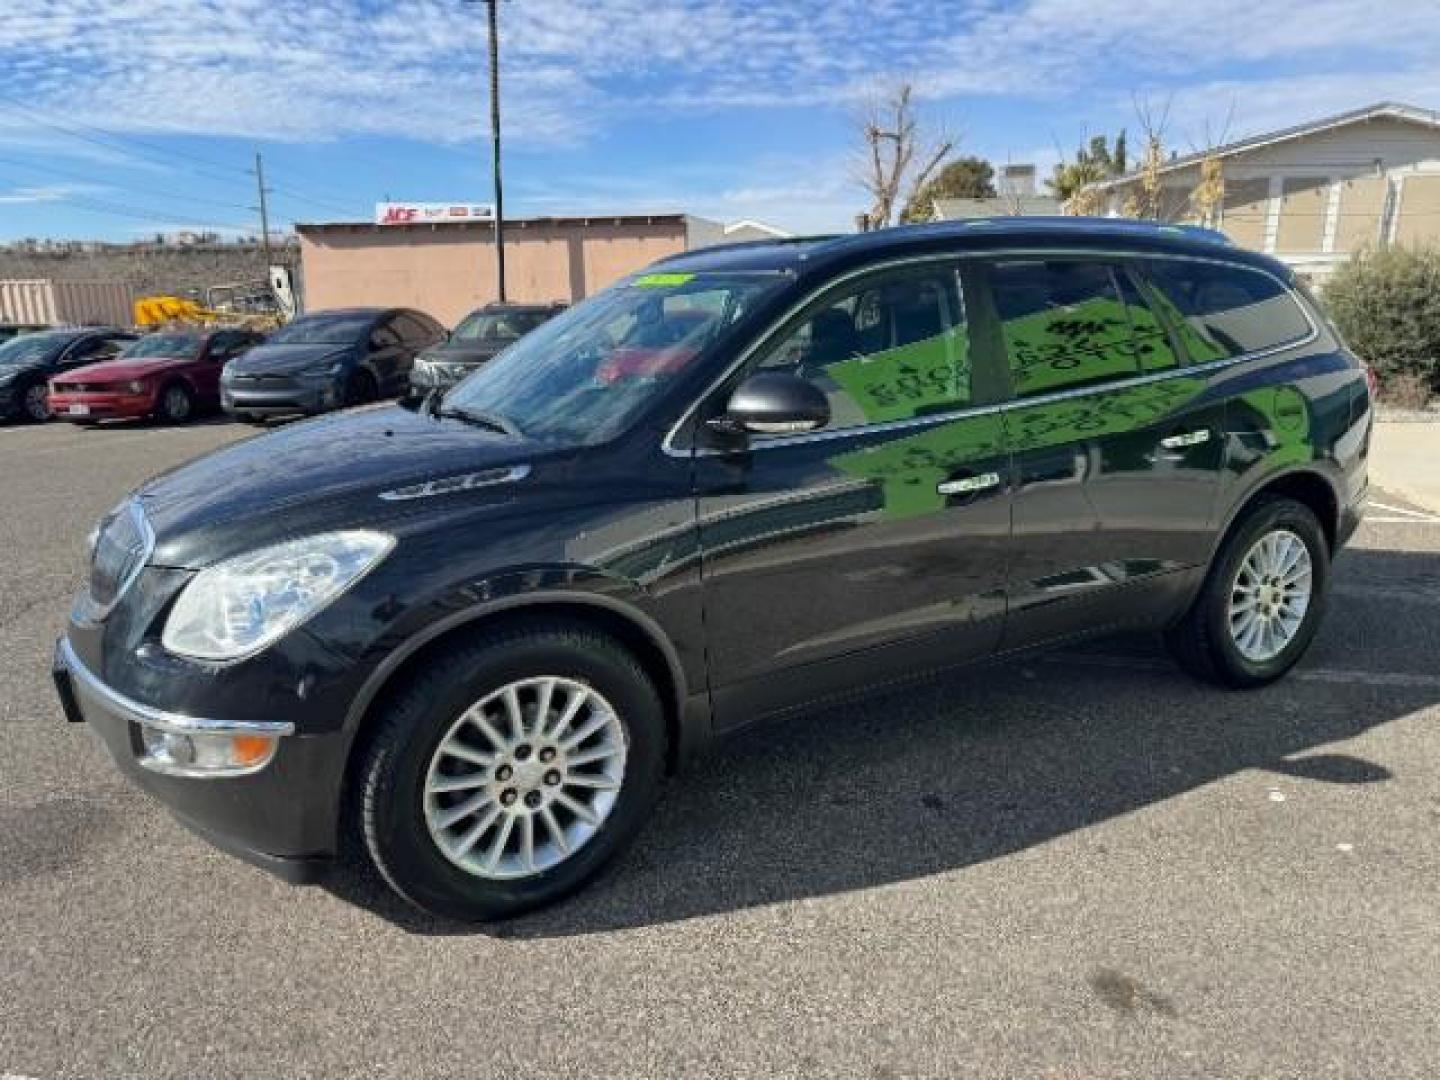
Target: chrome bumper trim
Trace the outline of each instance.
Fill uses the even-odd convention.
[[[158,709],[136,702],[106,685],[80,661],[68,638],[61,638],[60,656],[65,668],[78,684],[81,693],[93,697],[126,720],[161,730],[184,734],[284,736],[294,734],[294,723],[274,721],[227,721],[189,716]]]

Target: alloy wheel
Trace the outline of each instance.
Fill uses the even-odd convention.
[[[182,421],[187,418],[190,412],[191,405],[189,396],[183,387],[176,385],[166,390],[164,400],[163,410],[167,418],[173,421]]]
[[[546,676],[513,681],[485,696],[462,714],[448,730],[432,756],[424,784],[424,817],[431,839],[450,862],[476,877],[494,880],[523,878],[549,870],[571,857],[600,831],[614,808],[624,779],[628,745],[624,726],[610,702],[593,687],[566,677]]]
[[[48,419],[50,415],[47,387],[42,383],[36,383],[26,388],[24,396],[24,408],[27,416],[34,421],[43,421]]]
[[[1301,538],[1291,530],[1280,528],[1266,533],[1257,540],[1242,560],[1233,583],[1227,608],[1227,621],[1232,640],[1242,656],[1253,663],[1263,663],[1274,659],[1293,641],[1302,626],[1313,596],[1313,565],[1309,550]]]

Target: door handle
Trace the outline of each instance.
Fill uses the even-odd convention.
[[[996,487],[1000,484],[1000,475],[995,472],[988,472],[968,477],[945,481],[937,485],[937,493],[944,495],[970,494]]]
[[[1211,437],[1211,432],[1208,428],[1176,434],[1160,439],[1160,446],[1167,450],[1178,450],[1202,444],[1208,441]]]

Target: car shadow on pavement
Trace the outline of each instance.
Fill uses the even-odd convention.
[[[747,731],[671,783],[637,843],[608,873],[559,905],[508,922],[473,928],[430,918],[405,905],[375,881],[342,874],[330,888],[411,932],[425,934],[482,933],[511,938],[547,938],[634,928],[911,880],[1002,857],[1250,769],[1344,785],[1384,782],[1390,770],[1355,756],[1319,749],[1440,701],[1440,682],[1416,654],[1415,644],[1440,636],[1440,588],[1433,553],[1357,550],[1343,555],[1327,622],[1306,664],[1396,670],[1406,658],[1420,674],[1337,690],[1334,682],[1299,677],[1251,692],[1226,691],[1196,683],[1172,667],[1153,638],[1119,638],[969,669],[903,693],[876,696]],[[1420,578],[1424,592],[1401,619],[1392,615],[1395,598],[1367,599],[1367,581],[1399,589]]]

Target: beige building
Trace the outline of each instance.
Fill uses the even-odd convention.
[[[1163,167],[1163,219],[1218,227],[1239,245],[1273,254],[1310,279],[1323,282],[1334,266],[1362,247],[1440,241],[1440,113],[1395,103],[1383,103],[1222,146],[1207,153],[1172,159]],[[1217,221],[1200,222],[1190,199],[1200,177],[1201,161],[1213,155],[1223,163],[1225,194]],[[1094,187],[1102,196],[1102,212],[1120,213],[1137,180],[1134,173]]]
[[[468,311],[496,299],[496,266],[492,225],[488,222],[439,222],[395,225],[352,223],[298,225],[305,308],[309,310],[365,305],[414,307],[453,327]],[[688,215],[662,215],[518,219],[505,221],[507,299],[514,301],[576,301],[665,256],[726,241],[722,225]]]

